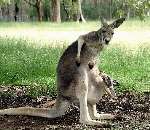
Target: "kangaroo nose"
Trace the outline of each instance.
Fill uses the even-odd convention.
[[[109,38],[106,38],[105,41],[106,44],[108,44],[110,40]]]

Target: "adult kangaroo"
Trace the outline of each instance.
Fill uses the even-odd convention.
[[[80,122],[84,124],[90,125],[94,125],[107,126],[108,124],[95,119],[111,119],[115,118],[115,115],[107,114],[98,114],[96,108],[96,103],[103,97],[104,93],[108,93],[111,97],[115,98],[115,93],[113,88],[113,84],[111,81],[109,85],[106,82],[107,76],[101,72],[98,68],[98,59],[99,53],[105,46],[109,44],[110,41],[114,34],[114,29],[119,27],[123,22],[126,18],[120,18],[108,25],[105,21],[102,21],[102,26],[99,30],[88,33],[89,34],[82,35],[65,50],[63,54],[60,58],[57,68],[57,97],[56,102],[54,107],[50,108],[38,108],[26,107],[12,108],[0,110],[0,115],[25,115],[45,117],[49,118],[53,118],[61,116],[65,114],[69,107],[72,103],[79,104],[80,108]],[[92,65],[92,67],[88,67]],[[110,80],[112,79],[107,79]]]

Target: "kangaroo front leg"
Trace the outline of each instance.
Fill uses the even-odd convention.
[[[88,103],[89,114],[90,112],[90,117],[93,119],[103,120],[104,119],[113,119],[116,117],[114,115],[110,114],[99,114],[96,109],[96,104],[93,105],[89,104]]]
[[[81,35],[78,39],[78,49],[77,53],[76,62],[79,67],[80,64],[80,56],[82,45],[83,47],[84,40],[82,36]]]

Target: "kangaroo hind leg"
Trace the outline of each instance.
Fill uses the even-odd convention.
[[[109,127],[111,126],[107,123],[102,122],[100,121],[92,120],[91,116],[90,118],[90,112],[89,114],[87,99],[88,91],[88,87],[89,83],[88,82],[89,78],[87,73],[86,70],[85,71],[83,67],[81,78],[80,76],[80,82],[78,88],[79,90],[77,92],[77,98],[79,99],[80,107],[80,122],[84,124],[91,125],[97,125],[101,127]]]
[[[99,114],[96,109],[96,104],[93,105],[89,104],[88,105],[89,113],[91,118],[94,119],[104,120],[105,119],[113,119],[116,117],[114,115],[110,114]]]

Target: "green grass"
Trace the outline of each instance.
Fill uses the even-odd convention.
[[[30,89],[29,94],[37,96],[38,95],[44,95],[48,94],[53,95],[56,91],[56,68],[59,58],[64,50],[65,47],[51,47],[47,45],[41,47],[29,42],[30,41],[20,39],[0,38],[0,85],[27,85],[31,86]],[[100,57],[100,68],[120,82],[121,86],[117,87],[118,91],[130,90],[139,91],[137,92],[146,91],[150,91],[150,44],[146,43],[140,44],[141,45],[134,50],[122,45],[122,47],[120,43],[119,44],[111,45],[106,49],[102,53]]]
[[[55,91],[55,86],[56,66],[57,64],[60,56],[62,52],[62,48],[51,48],[47,46],[42,47],[36,46],[32,46],[34,45],[29,42],[24,40],[9,39],[5,39],[1,38],[0,41],[0,84],[7,85],[29,85],[33,87],[29,89],[36,89],[31,92],[34,96],[35,92],[33,91],[37,90],[36,94],[39,92],[46,91],[47,93]],[[35,87],[39,87],[40,88],[35,88]]]
[[[120,88],[116,88],[120,91],[127,90],[132,90],[140,92],[146,91],[150,91],[150,48],[150,44],[148,43],[143,43],[136,48],[136,50],[131,49],[126,46],[116,45],[107,49],[102,55],[101,60],[100,68],[109,74],[115,79],[116,79],[120,82],[121,86],[118,87]]]

